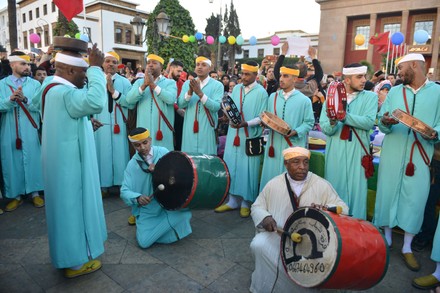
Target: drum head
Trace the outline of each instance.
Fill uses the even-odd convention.
[[[194,170],[190,158],[184,153],[176,151],[172,151],[163,156],[157,163],[152,177],[154,190],[159,184],[163,184],[166,188],[162,191],[159,191],[155,196],[158,202],[167,210],[175,210],[181,208],[184,204],[193,187],[194,181]]]
[[[284,230],[290,234],[294,232],[298,233],[303,237],[300,243],[293,242],[288,236],[282,235],[281,240],[281,252],[283,264],[286,271],[290,278],[299,285],[307,288],[319,286],[327,281],[335,271],[339,261],[341,246],[341,238],[333,220],[325,212],[312,208],[300,208],[293,213],[285,223]]]

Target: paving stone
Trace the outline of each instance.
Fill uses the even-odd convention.
[[[118,238],[108,238],[106,242],[105,243],[105,248],[104,252],[100,258],[102,263],[105,264],[117,264],[121,262],[122,256],[127,245],[128,241],[125,239],[121,237],[116,237]],[[114,233],[111,234],[115,235]]]
[[[191,225],[193,233],[190,236],[190,238],[206,239],[215,238],[219,237],[227,232],[225,229],[212,224],[208,223],[202,219],[194,219],[194,217],[191,221]]]
[[[162,264],[162,261],[152,256],[148,251],[148,249],[143,249],[137,246],[134,246],[130,244],[127,244],[124,250],[120,263],[123,264]]]
[[[22,258],[33,248],[36,242],[35,240],[21,239],[4,239],[0,241],[0,259],[2,263],[12,264],[13,263],[21,263]]]
[[[225,254],[222,241],[220,240],[222,239],[199,239],[193,238],[195,239],[190,239],[191,241],[200,246],[206,249],[212,253],[215,253],[223,257],[225,256]]]
[[[44,292],[42,288],[30,277],[22,267],[17,268],[9,272],[4,274],[0,274],[0,286],[1,292],[28,292],[32,293],[37,292]]]
[[[33,245],[29,251],[24,255],[21,261],[22,264],[51,264],[51,260],[50,256],[49,245],[47,237],[43,237],[33,240]]]
[[[128,227],[135,228],[135,226],[129,226],[128,223],[128,218],[130,215],[130,211],[128,208],[124,208],[112,212],[108,214],[105,217],[106,219],[106,223],[108,232],[112,232]]]
[[[225,254],[225,257],[230,260],[238,263],[244,261],[248,261],[253,258],[251,251],[249,247],[250,243],[249,239],[223,239],[221,240]]]
[[[242,292],[249,292],[250,282],[249,274],[252,272],[239,265],[236,265],[228,271],[210,285],[207,287],[214,292],[222,293],[237,292],[241,293]]]
[[[64,282],[67,280],[63,275],[63,270],[60,270],[53,267],[52,264],[28,264],[24,266],[24,268],[28,275],[44,290],[46,290]]]

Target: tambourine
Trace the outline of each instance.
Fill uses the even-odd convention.
[[[237,124],[241,123],[241,116],[239,111],[236,105],[230,96],[226,95],[222,98],[221,105],[223,111],[227,116],[229,119],[233,124]]]
[[[290,126],[283,120],[274,114],[270,112],[266,111],[263,111],[260,115],[261,121],[264,125],[279,133],[284,136],[288,135],[290,134],[291,130]]]
[[[342,82],[331,82],[328,88],[327,97],[327,114],[330,119],[344,120],[346,113],[347,99],[345,87]]]
[[[431,127],[420,120],[400,109],[396,109],[392,112],[392,116],[401,123],[413,130],[425,136],[430,137],[435,133],[435,130]]]

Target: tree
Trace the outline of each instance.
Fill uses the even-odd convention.
[[[74,21],[69,22],[66,18],[61,12],[59,9],[58,21],[53,29],[53,36],[61,36],[68,35],[71,37],[75,37],[76,33],[80,32],[79,31],[78,27]]]
[[[198,56],[202,55],[207,57],[211,59],[212,63],[212,64],[216,65],[217,63],[217,55],[219,38],[221,31],[221,19],[220,15],[216,15],[216,17],[213,13],[210,18],[206,19],[207,21],[207,25],[205,29],[205,35],[208,36],[212,36],[216,41],[211,45],[206,44],[204,45],[199,45],[199,51]]]
[[[12,51],[16,48],[18,48],[17,33],[17,19],[16,4],[16,0],[8,0],[8,7],[9,27],[9,40],[11,51]]]
[[[226,8],[225,16],[225,20],[226,26],[225,25],[224,35],[228,37],[228,36],[232,36],[236,37],[241,34],[241,31],[239,23],[238,16],[234,7],[233,0],[231,0],[229,15],[227,15],[228,12]],[[241,46],[240,46],[236,44],[232,45],[229,45],[228,52],[229,62],[228,67],[232,69],[232,71],[235,65],[235,56],[236,52],[240,52],[241,50]]]
[[[149,53],[156,53],[166,60],[172,57],[176,60],[184,62],[185,68],[194,69],[194,56],[197,52],[197,43],[185,43],[180,39],[169,37],[162,38],[158,36],[155,26],[155,18],[161,11],[165,12],[170,18],[172,25],[170,35],[180,37],[184,35],[194,35],[195,31],[195,26],[188,10],[187,10],[181,6],[178,0],[160,0],[153,11],[150,15],[147,21],[147,41]]]

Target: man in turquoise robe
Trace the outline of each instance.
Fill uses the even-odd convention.
[[[104,196],[108,191],[107,187],[117,186],[121,186],[125,168],[129,160],[129,153],[126,124],[128,116],[128,108],[134,108],[126,102],[126,96],[131,88],[131,83],[124,77],[117,74],[117,68],[119,60],[119,55],[112,51],[105,54],[103,66],[107,81],[107,98],[102,112],[94,116],[95,124],[102,126],[95,133],[95,139],[101,187]]]
[[[46,204],[46,215],[51,261],[56,268],[65,268],[64,276],[71,278],[93,272],[101,267],[101,263],[94,259],[104,252],[104,243],[107,238],[107,233],[101,194],[95,144],[93,134],[92,125],[88,117],[102,112],[106,100],[105,79],[101,67],[104,59],[102,53],[97,49],[96,44],[89,51],[90,68],[82,58],[81,54],[74,52],[66,51],[58,52],[55,58],[56,70],[54,78],[44,83],[41,90],[38,94],[41,101],[41,110],[44,123],[42,138],[42,157]],[[44,98],[42,95],[45,88],[54,83],[58,84],[48,90]],[[86,74],[88,79],[88,90],[81,89],[84,85]]]
[[[355,218],[366,219],[367,211],[367,178],[365,174],[365,170],[361,163],[362,157],[367,154],[362,146],[363,143],[369,154],[370,139],[369,138],[369,132],[374,125],[377,112],[378,102],[378,98],[376,94],[370,91],[364,91],[367,67],[357,63],[353,63],[346,66],[343,70],[343,84],[345,88],[347,97],[346,115],[343,120],[330,119],[327,115],[328,100],[324,103],[320,118],[320,124],[322,131],[327,137],[326,141],[325,160],[325,179],[331,183],[341,198],[349,207],[350,211]],[[361,144],[354,131],[358,134],[362,142]]]
[[[168,211],[161,207],[155,198],[153,193],[152,174],[155,165],[161,157],[169,152],[166,148],[158,146],[152,146],[152,139],[148,130],[144,128],[136,128],[130,134],[129,138],[134,148],[136,149],[136,153],[129,162],[125,171],[123,183],[121,189],[121,197],[126,204],[132,207],[132,213],[136,218],[136,236],[139,246],[146,249],[155,243],[170,243],[175,242],[187,236],[192,232],[190,224],[191,212],[187,209],[176,211]]]
[[[287,67],[280,67],[281,74],[279,83],[281,90],[271,94],[268,100],[267,111],[276,115],[287,123],[292,130],[288,135],[284,136],[270,129],[266,145],[262,172],[260,184],[260,193],[269,181],[276,176],[284,172],[284,167],[282,153],[283,150],[291,146],[306,147],[307,143],[308,132],[312,129],[314,122],[313,110],[311,100],[299,91],[295,89],[294,85],[299,74],[299,70]]]
[[[161,75],[164,62],[162,57],[152,54],[147,55],[147,66],[144,79],[139,79],[134,83],[132,88],[127,95],[126,101],[134,107],[138,102],[137,111],[137,121],[136,126],[146,128],[150,130],[154,145],[158,146],[162,146],[170,150],[174,150],[173,133],[172,131],[174,123],[174,105],[177,94],[177,87],[174,81]],[[163,116],[159,115],[162,111]]]
[[[408,268],[414,271],[420,270],[420,266],[412,252],[411,245],[414,235],[418,233],[423,221],[424,210],[430,189],[430,179],[429,164],[434,152],[434,143],[438,143],[438,133],[440,129],[440,86],[428,80],[425,76],[425,63],[422,54],[407,54],[397,64],[398,74],[404,83],[391,89],[379,113],[380,120],[379,127],[385,135],[382,146],[374,218],[375,225],[384,227],[385,237],[390,246],[392,242],[392,228],[398,226],[405,232],[402,250],[402,256]],[[415,117],[434,129],[431,135],[421,135],[410,130],[391,116],[395,109],[400,109]]]
[[[260,137],[262,133],[261,120],[259,116],[267,107],[267,91],[260,85],[256,81],[258,73],[258,65],[254,60],[242,65],[242,84],[235,87],[232,93],[232,99],[243,117],[239,125],[232,124],[228,132],[226,140],[224,156],[223,158],[228,168],[231,179],[228,202],[214,210],[217,212],[224,212],[238,208],[241,200],[240,217],[249,217],[250,213],[250,206],[255,200],[258,195],[258,190],[260,166],[262,155],[254,156],[248,156],[246,153],[246,139]],[[264,150],[262,144],[260,149]]]
[[[209,73],[211,66],[211,61],[205,57],[199,56],[196,60],[196,64],[195,73],[198,75],[196,79],[186,81],[182,88],[181,94],[178,99],[178,107],[187,109],[185,110],[182,139],[182,152],[197,153],[217,155],[217,146],[215,132],[218,120],[218,112],[220,109],[220,103],[223,96],[224,87],[222,83],[209,77]]]
[[[39,82],[29,77],[30,71],[29,56],[17,51],[12,53],[9,59],[13,74],[5,78],[0,81],[0,111],[2,114],[0,120],[0,149],[2,170],[2,174],[4,182],[4,197],[12,199],[5,208],[6,211],[13,211],[24,202],[20,195],[31,194],[33,203],[35,207],[44,207],[44,200],[39,196],[38,191],[43,190],[43,184],[41,160],[41,147],[37,128],[40,128],[40,119],[38,109],[34,107],[32,103],[34,94],[39,90],[40,86]],[[27,117],[26,110],[30,116],[31,117]],[[19,104],[23,105],[24,110]]]

